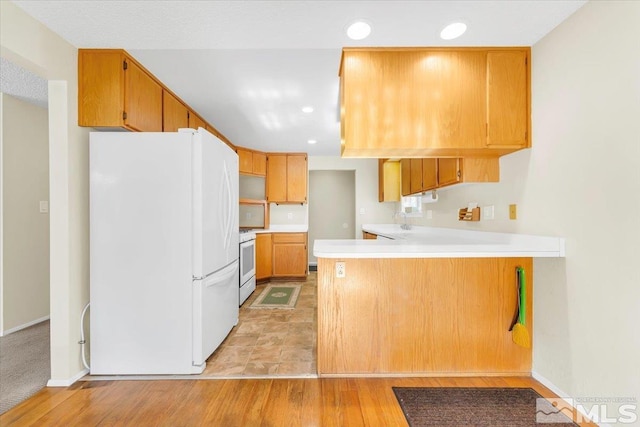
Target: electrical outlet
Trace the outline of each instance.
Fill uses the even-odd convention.
[[[252,216],[251,212],[247,212],[246,215],[246,219],[251,219],[252,217]]]
[[[516,220],[517,218],[517,205],[515,204],[510,204],[509,207],[509,216],[510,220]]]
[[[340,262],[340,261],[335,263],[336,274],[336,278],[345,278],[346,276],[346,269],[345,262]]]
[[[482,215],[482,219],[487,220],[492,220],[495,218],[494,211],[494,205],[489,205],[491,206],[485,206],[481,209]]]
[[[289,219],[293,219],[293,214],[294,213],[290,212],[288,213],[287,214],[287,218]]]

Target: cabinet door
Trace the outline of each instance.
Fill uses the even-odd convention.
[[[287,154],[269,154],[267,157],[267,175],[266,179],[267,189],[267,201],[273,203],[287,202]]]
[[[284,277],[298,277],[305,276],[307,271],[307,262],[306,233],[274,233],[273,238],[273,276]]]
[[[438,186],[440,187],[455,184],[462,181],[462,173],[460,159],[458,158],[439,158],[437,164],[438,162]]]
[[[411,194],[417,193],[422,191],[422,159],[416,158],[410,160],[411,164],[410,169],[411,170],[410,177],[410,188]]]
[[[239,172],[246,174],[252,174],[253,168],[253,156],[251,151],[240,148],[238,148],[237,153],[239,157]]]
[[[272,276],[272,267],[273,263],[272,254],[272,236],[268,233],[258,233],[256,236],[256,280],[264,279]]]
[[[180,128],[184,128],[188,127],[188,108],[183,104],[169,92],[163,90],[163,132],[176,132]]]
[[[199,127],[205,128],[206,130],[206,123],[196,114],[192,111],[189,114],[189,128],[192,128],[197,130]]]
[[[379,177],[378,188],[379,202],[400,201],[400,162],[396,161],[388,161],[388,159],[379,159],[378,166],[378,173]]]
[[[124,92],[122,87],[123,79],[123,62],[124,58],[121,52],[106,52],[80,49],[78,53],[78,125],[96,127],[123,127]]]
[[[307,175],[308,171],[306,155],[287,155],[287,201],[295,203],[307,203]]]
[[[431,190],[436,188],[438,183],[437,180],[437,159],[426,158],[422,160],[422,191],[426,191]]]
[[[162,95],[163,89],[154,79],[131,60],[126,60],[127,66],[125,72],[125,110],[126,116],[124,124],[133,130],[151,132],[162,132]]]
[[[252,169],[254,175],[266,176],[266,156],[264,153],[254,152],[252,157],[253,161]]]
[[[402,196],[406,196],[411,194],[411,159],[401,159],[401,192]]]
[[[487,75],[488,79],[487,98],[487,145],[491,147],[526,147],[528,143],[528,102],[527,53],[524,51],[490,51],[487,55]]]
[[[486,99],[486,51],[403,50],[391,51],[359,50],[343,52],[341,75],[343,94],[341,129],[344,133],[343,156],[389,157],[406,154],[415,154],[416,150],[473,149],[485,148]]]

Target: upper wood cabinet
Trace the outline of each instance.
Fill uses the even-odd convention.
[[[431,190],[437,188],[438,184],[438,159],[428,158],[422,160],[421,164],[422,170],[422,191],[426,191]]]
[[[267,201],[271,203],[307,203],[307,177],[308,173],[307,154],[291,154],[293,153],[281,154],[269,153],[267,156],[267,173],[266,177],[267,191]]]
[[[78,109],[79,126],[104,127],[120,127],[135,131],[162,131],[163,89],[159,82],[139,64],[122,50],[79,50],[78,59]]]
[[[185,128],[189,127],[188,117],[189,113],[188,108],[169,92],[165,90],[163,92],[163,132],[175,132],[180,128]]]
[[[239,157],[239,170],[241,174],[245,174],[262,176],[266,176],[266,154],[238,147],[237,149],[237,153]]]
[[[529,125],[529,48],[377,48],[344,48],[340,70],[341,86],[341,150],[344,157],[496,157],[529,146],[526,131]]]
[[[388,161],[388,159],[378,159],[378,198],[379,202],[389,202],[391,201],[395,202],[400,200],[400,162],[396,161]]]
[[[411,159],[402,159],[400,163],[401,163],[401,195],[405,196],[411,194]]]
[[[123,49],[78,49],[78,126],[105,128],[122,128],[133,131],[161,131],[174,132],[181,128],[205,128],[235,150],[235,146],[223,135],[205,121],[193,110]]]
[[[401,163],[403,180],[402,187],[402,197],[464,182],[499,182],[499,158],[445,158],[429,159],[403,159]],[[414,173],[414,169],[419,169],[421,173]],[[405,168],[410,169],[405,172]],[[406,178],[409,182],[405,183]]]
[[[196,129],[196,130],[200,127],[207,129],[206,128],[206,124],[204,120],[200,118],[197,114],[192,111],[189,111],[188,118],[189,128]]]
[[[528,146],[529,142],[528,134],[530,114],[528,114],[529,104],[528,65],[528,52],[522,51],[490,51],[487,55],[488,84],[487,105],[487,144],[491,147],[511,147],[518,148]]]

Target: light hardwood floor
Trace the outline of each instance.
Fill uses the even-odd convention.
[[[407,426],[406,422],[391,387],[396,386],[429,387],[531,387],[544,397],[556,397],[551,391],[530,377],[481,377],[459,378],[395,378],[235,379],[136,381],[80,381],[67,388],[46,388],[33,397],[0,416],[0,426],[96,426],[100,425],[153,426],[266,426]]]

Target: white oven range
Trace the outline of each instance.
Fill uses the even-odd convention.
[[[254,231],[246,230],[240,230],[239,238],[240,246],[240,260],[239,303],[241,306],[256,288],[255,268],[256,264],[255,253],[255,244],[256,234]]]

